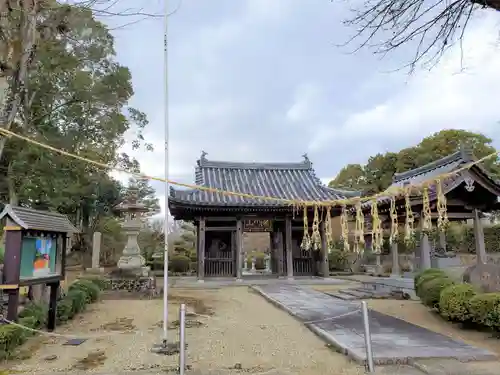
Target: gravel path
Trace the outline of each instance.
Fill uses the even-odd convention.
[[[188,302],[188,311],[195,311],[200,315],[187,317],[198,326],[187,329],[188,355],[187,363],[195,370],[210,371],[221,369],[226,374],[250,373],[271,375],[276,374],[318,375],[322,374],[357,375],[364,373],[361,367],[348,361],[346,357],[331,350],[310,331],[286,313],[276,308],[244,286],[213,290],[172,290],[171,307],[169,314],[169,322],[176,320],[180,301]],[[104,300],[71,323],[58,329],[58,333],[83,333],[94,336],[106,330],[127,330],[131,332],[90,339],[78,347],[64,346],[65,339],[41,337],[34,338],[23,348],[23,352],[32,356],[8,365],[10,369],[32,374],[45,374],[53,372],[80,371],[105,373],[132,370],[151,370],[151,374],[170,370],[177,364],[178,358],[158,355],[150,352],[151,346],[161,338],[161,326],[156,326],[162,316],[162,300]],[[177,331],[173,330],[169,333],[174,336]]]

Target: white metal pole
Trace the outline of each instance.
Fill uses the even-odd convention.
[[[169,117],[168,84],[168,0],[164,0],[165,4],[164,29],[164,106],[165,104],[164,113],[164,165],[165,180],[169,179]],[[167,346],[168,318],[168,243],[169,221],[169,211],[168,207],[169,195],[169,183],[165,181],[164,186],[165,201],[164,206],[165,217],[164,224],[164,237],[165,241],[164,248],[164,269],[163,298],[164,306],[163,329],[163,344]]]
[[[362,315],[364,331],[365,346],[367,361],[366,363],[367,367],[368,373],[374,373],[374,365],[372,347],[370,328],[369,318],[369,314],[367,305],[366,301],[362,301],[361,303]]]
[[[185,351],[186,347],[185,340],[185,327],[186,323],[185,318],[186,311],[186,307],[185,303],[180,305],[179,328],[180,328],[179,333],[179,342],[180,346],[179,351],[179,375],[185,375],[185,369],[186,365],[185,363],[186,359],[186,355]]]

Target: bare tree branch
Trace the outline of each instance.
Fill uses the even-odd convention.
[[[352,18],[344,21],[345,24],[356,29],[355,33],[344,45],[358,44],[352,52],[356,52],[362,48],[373,48],[375,53],[384,55],[402,46],[415,44],[415,52],[411,60],[404,67],[413,72],[417,65],[432,67],[437,63],[449,47],[460,41],[461,48],[464,34],[473,13],[476,9],[488,7],[500,11],[500,0],[366,0],[359,9],[353,10],[355,14]]]

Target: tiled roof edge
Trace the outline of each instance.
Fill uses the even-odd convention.
[[[199,168],[213,168],[236,169],[251,169],[255,170],[262,169],[270,169],[277,170],[275,169],[288,170],[308,170],[312,168],[311,162],[307,161],[298,162],[294,163],[286,162],[281,163],[275,162],[262,163],[244,162],[213,161],[202,158],[198,160],[198,164]]]
[[[393,183],[394,183],[422,174],[429,172],[433,170],[442,166],[461,159],[468,163],[470,157],[466,156],[469,152],[462,149],[454,153],[414,169],[405,172],[397,173],[393,174]]]

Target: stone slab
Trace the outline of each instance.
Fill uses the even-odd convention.
[[[350,301],[358,300],[359,298],[356,297],[349,294],[342,293],[338,292],[324,292],[327,294],[332,297],[343,300]]]
[[[267,299],[291,314],[306,325],[328,343],[336,347],[359,363],[364,363],[366,359],[362,318],[359,302],[344,301],[332,298],[326,294],[314,290],[305,286],[295,285],[264,285],[252,287]],[[379,364],[402,363],[408,363],[412,360],[420,358],[454,358],[462,360],[489,360],[496,359],[495,355],[489,351],[471,346],[463,342],[453,340],[445,336],[396,318],[374,311],[370,311],[370,324],[374,361]]]

